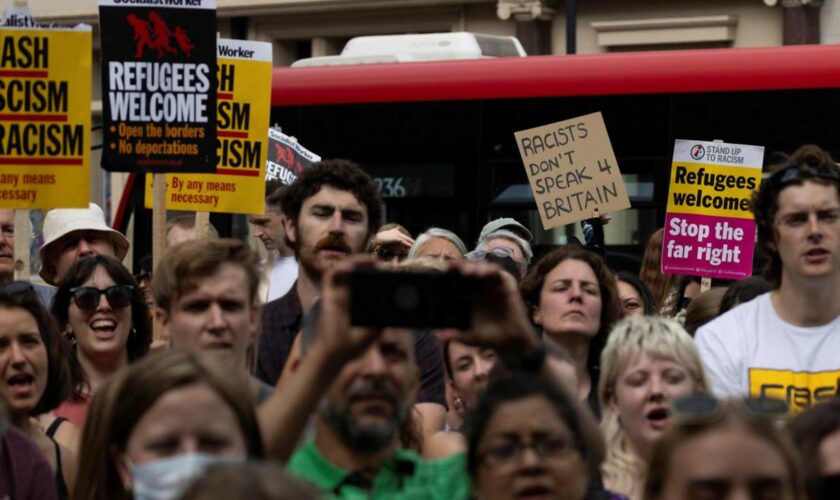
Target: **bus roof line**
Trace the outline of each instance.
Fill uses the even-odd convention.
[[[435,101],[574,96],[796,89],[840,87],[840,45],[805,45],[761,48],[704,49],[561,56],[539,56],[462,61],[395,63],[311,68],[275,68],[273,72],[272,106],[281,106],[357,103]]]

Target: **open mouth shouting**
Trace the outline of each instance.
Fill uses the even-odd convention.
[[[667,425],[669,417],[669,408],[662,406],[658,406],[647,412],[646,417],[648,422],[651,427],[658,430],[663,428]]]
[[[31,396],[34,390],[35,377],[25,373],[18,373],[6,379],[6,384],[11,388],[11,394],[13,398],[25,398]]]

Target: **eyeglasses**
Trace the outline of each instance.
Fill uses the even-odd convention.
[[[114,285],[103,290],[92,287],[79,287],[71,288],[70,292],[75,304],[79,309],[91,311],[96,310],[100,302],[101,295],[104,294],[109,304],[113,308],[125,308],[131,304],[133,293],[133,286],[129,285]]]
[[[768,182],[780,187],[790,184],[802,178],[816,178],[828,180],[836,182],[840,182],[840,173],[832,169],[828,170],[806,165],[798,164],[794,164],[774,172],[769,179]]]
[[[507,247],[497,247],[490,251],[480,250],[473,250],[466,255],[466,259],[470,261],[476,262],[484,260],[489,255],[493,255],[500,258],[513,258],[513,250]]]
[[[694,395],[674,400],[672,407],[677,417],[684,419],[712,419],[725,416],[727,408],[741,406],[753,414],[774,419],[786,417],[788,413],[788,406],[786,402],[780,399],[763,397],[759,398],[750,398],[722,400],[706,395]]]
[[[391,248],[384,246],[378,246],[374,251],[377,257],[381,260],[386,261],[390,261],[396,258],[401,260],[407,256],[408,252],[406,251],[396,251]]]
[[[483,452],[479,456],[480,461],[486,465],[493,467],[508,465],[518,460],[525,449],[533,449],[540,459],[546,459],[557,458],[562,456],[575,448],[572,445],[565,437],[554,434],[537,434],[530,443],[514,440],[488,448]]]

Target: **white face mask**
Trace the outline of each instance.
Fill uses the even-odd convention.
[[[132,492],[134,500],[176,500],[192,481],[200,476],[212,465],[244,463],[245,457],[234,457],[191,452],[153,461],[135,465],[125,456],[125,462],[132,475]]]

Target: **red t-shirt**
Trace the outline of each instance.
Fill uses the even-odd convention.
[[[89,406],[92,398],[90,394],[85,394],[81,400],[68,399],[61,403],[52,413],[57,417],[63,417],[67,419],[76,426],[79,430],[83,429]]]

